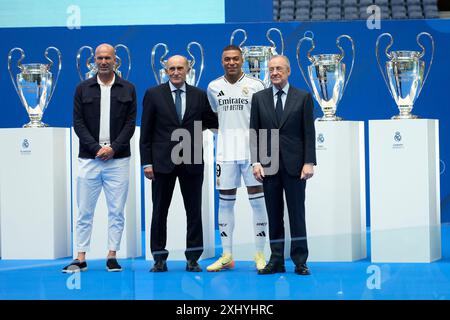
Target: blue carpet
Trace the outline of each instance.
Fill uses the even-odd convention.
[[[106,299],[135,300],[229,300],[233,299],[254,300],[405,300],[413,299],[426,300],[450,300],[450,225],[442,225],[442,259],[432,263],[394,263],[372,264],[369,258],[355,262],[335,263],[308,263],[312,272],[311,276],[304,277],[293,274],[294,266],[291,261],[287,261],[285,274],[258,276],[255,271],[253,262],[237,261],[235,269],[216,273],[189,273],[184,270],[186,264],[181,261],[168,261],[169,272],[157,274],[148,272],[151,264],[143,258],[120,260],[124,271],[119,273],[106,273],[104,260],[88,260],[89,271],[73,275],[61,274],[61,268],[72,260],[70,258],[51,260],[0,260],[0,299],[5,300],[16,299],[75,300],[101,300]],[[378,285],[373,286],[373,268],[380,276]],[[208,259],[200,262],[204,270],[215,259]]]

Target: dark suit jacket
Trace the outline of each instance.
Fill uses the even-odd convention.
[[[97,75],[91,78],[82,82],[77,86],[74,98],[73,125],[80,142],[79,157],[94,159],[96,154],[101,148],[99,141],[100,117],[100,96],[101,98],[100,86],[97,82]],[[127,81],[116,75],[114,84],[111,89],[110,126],[110,136],[111,146],[114,151],[114,158],[121,158],[130,156],[130,140],[134,134],[136,115],[136,93],[134,85]]]
[[[194,121],[202,121],[200,129],[211,128],[217,128],[218,124],[217,115],[212,111],[205,92],[193,86],[186,84],[186,109],[181,124],[178,120],[174,102],[168,81],[167,83],[148,89],[143,100],[143,111],[141,123],[140,152],[142,165],[152,164],[155,172],[162,173],[170,173],[174,169],[175,165],[171,158],[172,149],[180,142],[170,140],[174,130],[179,129],[185,129],[190,134],[191,140],[191,155],[190,164],[185,164],[186,168],[189,173],[199,173],[203,172],[202,139],[202,134],[201,130],[198,139],[194,139]],[[194,164],[194,152],[200,153],[201,157],[201,163]]]
[[[258,133],[260,129],[279,129],[279,149],[275,146],[271,145],[271,135],[269,131],[267,136],[268,156],[278,156],[273,152],[277,153],[281,162],[281,159],[289,175],[295,176],[299,176],[302,168],[305,163],[311,163],[316,164],[315,141],[315,134],[313,112],[313,104],[311,94],[305,91],[297,89],[290,85],[284,108],[281,124],[278,124],[275,110],[273,92],[271,87],[254,94],[252,100],[251,116],[250,127]],[[261,148],[266,141],[261,141],[259,135],[251,135],[252,159],[252,163],[261,162],[260,153]],[[267,167],[271,163],[262,163],[263,167]]]

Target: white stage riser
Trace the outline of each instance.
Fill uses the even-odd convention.
[[[0,185],[2,186],[0,195],[1,229],[1,251],[3,259],[54,259],[70,255],[70,243],[69,239],[70,217],[70,130],[65,128],[21,128],[17,129],[0,129],[0,144],[3,150],[0,168]]]
[[[372,262],[430,262],[441,258],[440,209],[439,143],[439,129],[438,120],[417,119],[415,120],[385,120],[369,121],[370,145],[370,153],[371,238]]]
[[[306,217],[309,253],[309,261],[352,261],[366,258],[366,224],[364,134],[364,122],[342,121],[333,122],[315,121],[316,137],[316,149],[317,163],[314,176],[307,182],[306,193]]]

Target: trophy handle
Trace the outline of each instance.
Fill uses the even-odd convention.
[[[197,80],[195,84],[195,86],[198,86],[201,76],[203,72],[204,66],[204,51],[202,46],[200,43],[193,41],[187,45],[187,49],[188,53],[192,59],[192,61],[190,64],[190,68],[194,68],[193,67],[195,64],[195,58],[192,54],[190,50],[191,46],[194,45],[198,46],[201,56],[201,62]]]
[[[62,64],[62,58],[61,53],[58,48],[50,46],[46,49],[44,54],[46,59],[50,62],[48,66],[48,70],[50,70],[53,64],[53,62],[48,56],[49,50],[53,49],[57,53],[58,57],[58,70],[55,81],[53,82],[52,80],[52,89],[48,100],[46,101],[50,101],[52,97],[56,87],[60,73]]]
[[[429,65],[421,87],[418,94],[420,94],[421,91],[428,77],[431,67],[433,63],[434,56],[435,50],[435,46],[433,37],[429,33],[425,32],[422,32],[418,34],[416,40],[418,44],[422,49],[422,53],[419,56],[419,58],[422,58],[426,53],[425,47],[421,44],[420,39],[421,36],[426,36],[430,38],[432,46],[431,57]]]
[[[78,50],[76,58],[76,65],[79,76],[81,81],[85,80],[84,79],[84,77],[81,71],[81,66],[80,62],[81,58],[81,54],[84,49],[88,49],[90,53],[90,55],[86,60],[86,66],[89,70],[90,59],[91,60],[94,56],[93,48],[89,46],[83,46]]]
[[[243,29],[237,29],[233,31],[230,38],[230,45],[234,44],[233,43],[234,38],[236,34],[236,33],[240,32],[244,34],[244,38],[240,44],[239,43],[239,47],[242,47],[245,42],[247,39],[247,34],[245,30]]]
[[[385,36],[389,37],[390,38],[390,42],[386,48],[385,49],[385,53],[386,55],[390,60],[391,56],[388,52],[388,50],[393,44],[393,38],[391,34],[389,33],[384,33],[380,35],[379,35],[376,42],[376,46],[375,50],[377,62],[383,78],[388,89],[392,97],[394,98],[393,93],[392,95],[391,89],[387,80],[387,74],[383,71],[383,67],[381,66],[379,54],[379,43],[381,38]]]
[[[311,31],[307,31],[306,33],[305,31],[303,38],[300,39],[297,45],[296,55],[299,68],[306,83],[311,91],[313,91],[311,86],[306,76],[302,66],[300,62],[301,58],[300,57],[300,49],[302,44],[304,40],[312,42],[311,43],[311,47],[307,54],[307,58],[312,62],[313,59],[312,59],[310,55],[313,50],[314,50],[315,46],[314,39],[313,41],[314,35]]]
[[[345,84],[343,89],[342,93],[344,92],[346,88],[350,78],[351,77],[354,65],[355,57],[355,48],[353,39],[348,35],[347,35],[343,34],[345,35],[340,35],[336,40],[336,44],[339,49],[340,49],[342,58],[343,59],[345,55],[345,53],[343,49],[340,45],[340,42],[341,38],[346,38],[351,42],[352,50],[352,62],[350,70]]]
[[[8,54],[8,70],[14,87],[16,91],[20,98],[21,100],[22,98],[22,97],[20,93],[16,84],[16,82],[12,73],[11,67],[12,55],[14,51],[19,51],[21,55],[20,59],[17,62],[17,67],[22,70],[23,69],[21,61],[25,58],[25,55],[24,50],[18,47],[14,47],[16,48],[11,49]]]
[[[266,36],[267,38],[272,45],[272,47],[276,48],[276,46],[274,42],[270,37],[270,33],[273,31],[277,32],[280,36],[281,42],[281,55],[283,55],[284,51],[284,40],[282,34],[280,30],[276,28],[271,28],[267,31]]]
[[[114,48],[116,52],[116,61],[117,59],[116,65],[117,65],[116,69],[120,69],[119,68],[122,62],[121,58],[117,55],[117,49],[121,47],[122,48],[126,51],[128,58],[128,70],[125,79],[128,79],[131,69],[131,56],[129,48],[125,45],[121,44],[117,44]]]
[[[162,82],[157,73],[155,67],[155,55],[157,48],[161,46],[164,47],[165,51],[163,55],[160,58],[160,62],[162,66],[166,66],[165,65],[163,61],[164,57],[168,54],[169,51],[167,45],[164,43],[158,43],[152,48],[151,55],[151,64],[152,70],[154,74],[157,84],[161,84],[161,82]]]

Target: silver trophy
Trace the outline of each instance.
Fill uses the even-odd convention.
[[[8,69],[14,86],[17,93],[29,116],[30,122],[22,126],[25,128],[34,128],[45,127],[49,126],[41,121],[44,113],[53,95],[59,76],[61,68],[61,52],[55,47],[48,47],[45,51],[44,56],[50,62],[47,64],[41,64],[37,63],[25,64],[21,63],[25,56],[24,51],[20,48],[14,48],[9,51],[8,58]],[[55,78],[50,71],[54,62],[47,56],[50,50],[56,51],[59,60],[58,67],[58,71]],[[12,56],[15,51],[19,51],[22,57],[16,62],[20,72],[14,76],[12,70]]]
[[[188,59],[189,69],[186,77],[186,81],[189,85],[196,86],[199,84],[204,67],[204,51],[202,45],[197,42],[193,41],[187,44],[187,51],[191,59]],[[169,78],[166,71],[167,60],[163,60],[167,55],[169,51],[168,46],[164,43],[158,43],[152,48],[151,55],[151,64],[152,70],[154,74],[156,82],[159,84],[167,82]],[[201,60],[200,66],[198,72],[195,69],[196,60],[194,56],[191,51],[191,47],[194,45],[199,48]],[[165,51],[163,55],[160,58],[160,64],[162,68],[157,71],[155,64],[155,59],[156,51],[159,47],[163,47]]]
[[[324,115],[319,121],[338,121],[343,119],[336,115],[337,106],[341,99],[352,73],[355,57],[355,49],[353,39],[347,35],[340,35],[336,40],[336,44],[341,52],[340,54],[324,54],[310,55],[315,48],[314,35],[311,31],[307,31],[302,39],[299,40],[297,47],[297,62],[304,79],[320,106]],[[300,61],[300,49],[303,41],[311,41],[311,47],[307,54],[307,58],[311,63],[308,67],[309,82],[306,76]],[[346,81],[346,66],[343,60],[346,54],[340,44],[341,38],[345,38],[350,41],[352,49],[352,62]]]
[[[393,45],[393,38],[391,34],[387,33],[383,33],[377,38],[376,45],[376,56],[379,67],[385,82],[391,95],[395,101],[398,107],[400,113],[391,119],[414,119],[419,117],[411,114],[415,100],[417,99],[429,74],[433,62],[434,54],[434,40],[430,33],[422,32],[416,36],[417,44],[422,48],[422,52],[416,51],[404,51],[406,50],[388,52],[389,48]],[[428,69],[425,75],[425,63],[422,59],[426,52],[425,48],[420,42],[421,36],[426,36],[430,38],[432,47],[431,57]],[[390,42],[384,51],[388,60],[385,64],[386,76],[380,63],[379,50],[379,43],[381,38],[386,36],[390,38]]]
[[[270,37],[270,33],[273,31],[277,32],[280,36],[281,42],[281,56],[284,51],[284,42],[282,34],[280,30],[276,28],[271,28],[266,32],[266,36],[271,45],[272,46],[243,46],[247,38],[247,32],[243,29],[238,29],[234,30],[230,38],[230,44],[233,44],[234,38],[237,33],[243,33],[244,37],[243,41],[239,45],[242,51],[244,61],[243,68],[244,73],[248,74],[263,81],[266,87],[270,86],[270,78],[268,70],[268,62],[274,55],[278,55],[274,41]]]
[[[82,81],[90,78],[96,75],[98,71],[97,64],[93,60],[95,55],[92,47],[88,46],[82,46],[77,53],[76,60],[76,64],[79,76]],[[122,77],[122,72],[119,70],[122,64],[122,60],[118,54],[117,55],[118,48],[123,48],[127,54],[128,60],[128,70],[125,78],[123,79],[128,79],[131,69],[131,56],[130,51],[127,46],[121,44],[117,44],[114,48],[116,52],[116,63],[114,67],[114,71],[118,76]],[[85,64],[88,71],[83,74],[81,66],[81,56],[83,51],[88,50],[89,54],[88,58],[86,60]]]

